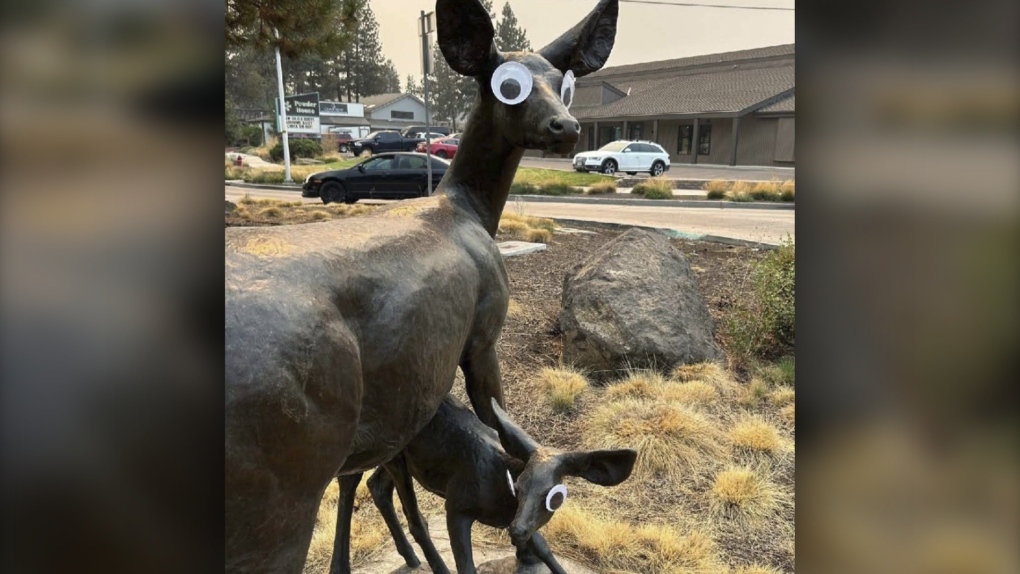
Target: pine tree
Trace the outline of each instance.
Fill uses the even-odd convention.
[[[437,44],[433,48],[433,57],[434,61],[433,72],[429,77],[429,98],[430,112],[434,119],[447,122],[456,130],[457,117],[464,112],[466,97],[462,89],[463,77],[452,69],[443,57]]]
[[[401,89],[399,74],[391,60],[387,59],[383,64],[381,77],[384,88],[381,93],[399,93]]]
[[[234,50],[250,47],[266,50],[278,45],[284,56],[292,58],[311,53],[326,55],[342,50],[350,40],[352,30],[357,20],[357,14],[369,1],[361,0],[226,0],[225,35],[227,49]]]
[[[405,83],[403,92],[414,95],[420,98],[422,97],[421,84],[415,80],[413,75],[407,75]]]
[[[500,20],[496,28],[495,42],[498,49],[503,52],[528,51],[532,49],[529,41],[526,36],[526,31],[520,27],[518,22],[510,6],[509,2],[504,4]]]

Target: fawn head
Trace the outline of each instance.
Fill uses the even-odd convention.
[[[514,146],[567,154],[578,142],[580,125],[568,111],[574,96],[574,79],[596,71],[606,63],[614,44],[619,0],[602,0],[585,19],[538,52],[499,52],[493,42],[495,32],[488,13],[477,0],[437,0],[436,9],[438,44],[451,68],[461,74],[475,78],[479,83],[479,95],[473,117],[490,118],[494,137],[502,136]]]
[[[615,486],[630,477],[638,453],[631,449],[578,452],[561,452],[540,446],[524,431],[512,421],[493,398],[492,405],[497,421],[496,429],[504,449],[512,456],[525,462],[525,468],[516,479],[508,473],[508,486],[516,497],[518,502],[516,514],[509,528],[509,534],[514,546],[522,547],[538,529],[545,525],[566,500],[567,491],[561,480],[566,476],[576,476],[601,486]]]

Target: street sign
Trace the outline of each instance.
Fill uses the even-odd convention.
[[[316,92],[285,97],[287,125],[287,132],[292,133],[298,133],[320,135],[319,100],[319,94]],[[279,99],[277,97],[274,103],[276,107],[276,118],[277,130],[280,131]]]

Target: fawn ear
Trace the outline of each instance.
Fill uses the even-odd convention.
[[[615,40],[616,27],[619,8],[618,0],[601,0],[592,12],[582,21],[538,52],[556,68],[564,73],[571,69],[576,77],[584,76],[600,69],[606,62],[612,50]]]
[[[510,418],[499,406],[497,402],[493,397],[491,404],[497,423],[496,428],[503,448],[512,456],[520,460],[527,462],[539,446],[528,434],[515,423]]]
[[[498,57],[493,41],[495,33],[490,16],[478,0],[436,0],[436,21],[439,47],[450,67],[462,75],[478,77],[491,72]]]
[[[578,476],[590,482],[603,486],[614,486],[624,481],[630,476],[637,457],[637,451],[630,449],[583,452],[574,452],[563,455],[565,473],[572,476]]]

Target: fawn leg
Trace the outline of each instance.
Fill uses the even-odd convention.
[[[362,477],[362,473],[337,477],[340,493],[338,502],[336,528],[333,553],[330,566],[330,574],[350,574],[350,532],[356,489]]]
[[[497,422],[490,403],[490,398],[495,398],[501,408],[505,406],[502,391],[500,369],[495,346],[491,345],[484,349],[477,351],[470,355],[461,362],[461,368],[465,377],[467,393],[473,408],[479,419],[488,426],[494,428]]]
[[[420,512],[413,485],[413,478],[407,468],[405,459],[401,453],[385,466],[393,480],[407,520],[411,534],[423,551],[433,574],[450,574],[449,570],[434,545],[429,534],[427,524]]]
[[[394,489],[394,482],[388,471],[379,466],[369,479],[368,486],[374,502],[382,515],[394,541],[398,553],[404,558],[407,565],[412,568],[416,568],[421,565],[409,541],[407,540],[393,504],[392,497]]]
[[[458,574],[477,574],[473,559],[471,540],[471,529],[474,519],[462,514],[448,503],[446,507],[447,513],[447,525]]]
[[[528,541],[527,547],[545,563],[553,574],[567,574],[560,564],[556,560],[544,539],[539,533],[535,532]]]

